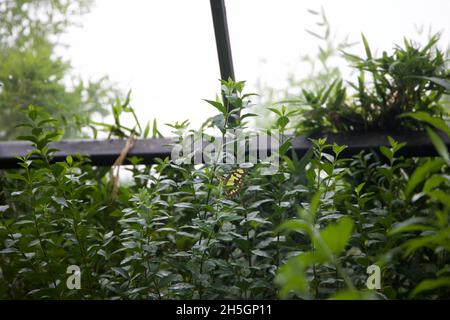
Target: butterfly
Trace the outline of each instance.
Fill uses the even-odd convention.
[[[244,182],[244,178],[248,172],[248,170],[243,168],[237,168],[232,171],[228,174],[226,178],[220,177],[218,177],[222,182],[225,188],[226,193],[229,198],[233,198],[240,192]]]

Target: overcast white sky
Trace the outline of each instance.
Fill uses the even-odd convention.
[[[160,124],[187,119],[196,126],[215,113],[213,109],[203,102],[203,98],[213,99],[219,88],[217,79],[220,77],[209,0],[181,0],[159,1],[137,0],[97,0],[93,11],[82,20],[83,27],[71,30],[62,40],[71,46],[64,54],[72,61],[75,71],[87,78],[97,78],[107,73],[125,91],[133,89],[132,103],[143,123],[156,117]],[[304,29],[314,29],[315,18],[307,13],[307,9],[319,10],[323,6],[333,29],[343,36],[348,35],[350,40],[359,41],[361,31],[367,37],[372,47],[382,50],[390,50],[394,43],[401,43],[403,36],[418,38],[414,25],[433,26],[434,30],[444,30],[442,45],[448,44],[450,39],[450,0],[308,0],[226,0],[227,10],[235,72],[237,80],[247,80],[249,91],[254,91],[258,79],[274,87],[283,87],[288,73],[294,70],[301,75],[300,56],[316,48],[318,42],[306,33]],[[352,50],[361,54],[362,50],[358,45]]]

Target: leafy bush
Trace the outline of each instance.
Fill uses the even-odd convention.
[[[80,131],[80,127],[88,123],[91,117],[109,115],[105,107],[109,105],[116,96],[120,96],[120,92],[106,76],[96,80],[83,81],[81,77],[74,74],[70,62],[63,58],[57,51],[62,47],[61,37],[69,27],[77,23],[77,19],[88,11],[92,4],[91,0],[70,1],[52,0],[2,0],[0,6],[0,140],[8,140],[24,133],[15,125],[26,120],[20,110],[26,110],[29,105],[38,105],[44,107],[45,111],[55,116],[63,122],[65,129],[65,137],[70,138],[86,136]]]
[[[286,297],[292,290],[302,297],[324,298],[330,295],[334,298],[370,298],[368,294],[355,289],[364,287],[367,278],[365,272],[368,267],[375,264],[382,269],[382,290],[378,291],[378,296],[395,299],[411,298],[424,291],[448,285],[449,219],[448,186],[448,164],[442,158],[430,159],[404,159],[395,155],[404,145],[389,139],[390,147],[379,148],[385,159],[378,159],[375,153],[360,154],[352,159],[336,159],[341,149],[336,146],[327,146],[324,140],[315,141],[316,159],[310,163],[317,168],[311,176],[311,189],[316,184],[316,192],[308,205],[299,208],[299,218],[286,221],[280,228],[301,234],[306,240],[302,240],[302,253],[290,259],[280,270],[277,280],[282,286],[281,295]],[[442,289],[429,297],[448,297],[448,289]],[[333,154],[322,152],[327,147],[332,147]]]
[[[356,81],[346,84],[339,76],[330,84],[323,84],[320,88],[302,89],[301,97],[282,101],[296,107],[296,112],[300,115],[300,119],[295,129],[297,133],[314,132],[333,132],[387,130],[417,130],[417,124],[413,124],[407,119],[399,117],[404,112],[426,112],[432,115],[440,117],[448,116],[448,101],[442,98],[450,92],[450,76],[445,55],[436,45],[439,39],[439,35],[434,35],[427,44],[421,47],[408,40],[404,40],[404,47],[397,46],[391,54],[384,51],[379,59],[374,56],[365,37],[361,36],[365,48],[366,58],[343,52],[344,56],[356,70],[358,74]]]
[[[108,178],[109,168],[99,168],[91,165],[88,158],[73,155],[60,162],[52,161],[55,150],[48,144],[63,135],[59,122],[38,108],[30,107],[27,112],[28,122],[23,125],[30,133],[19,138],[31,142],[34,151],[19,159],[20,169],[6,171],[1,178],[0,209],[0,297],[11,299],[42,298],[180,299],[253,298],[333,298],[337,299],[384,298],[404,299],[417,297],[433,299],[450,297],[449,166],[448,150],[435,132],[428,128],[431,139],[441,157],[404,159],[397,154],[405,144],[389,139],[389,145],[380,147],[380,153],[364,152],[350,158],[341,157],[346,146],[330,145],[323,139],[312,140],[314,147],[301,158],[294,153],[290,157],[291,140],[283,136],[279,150],[280,166],[274,175],[263,174],[264,163],[255,164],[237,187],[236,197],[231,196],[226,177],[237,168],[221,161],[224,154],[220,153],[209,163],[201,165],[183,164],[167,159],[158,159],[153,166],[142,166],[138,158],[130,158],[133,184],[118,186],[116,178]],[[243,93],[244,82],[222,81],[223,100],[207,101],[220,112],[204,124],[202,131],[213,129],[224,139],[227,129],[245,128],[251,96]],[[131,139],[149,134],[150,126],[127,129],[120,124],[120,112],[133,112],[127,101],[114,104],[115,124],[107,127],[112,134]],[[412,113],[403,117],[413,117],[449,134],[450,130],[443,120],[426,113]],[[366,288],[367,268],[373,265],[381,267],[382,287],[377,291]],[[68,267],[74,265],[81,269],[81,290],[70,290],[66,284]],[[277,128],[283,134],[293,117],[287,109],[272,109],[277,116]],[[171,125],[179,142],[189,130],[185,122]],[[159,136],[155,125],[152,135]]]

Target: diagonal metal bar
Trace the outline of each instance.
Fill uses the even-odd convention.
[[[221,75],[222,80],[228,80],[228,78],[235,80],[234,70],[231,49],[228,27],[226,11],[224,0],[210,0],[213,21],[215,34],[216,43]]]

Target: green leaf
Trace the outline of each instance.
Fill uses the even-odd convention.
[[[310,205],[309,212],[310,216],[309,217],[310,221],[314,221],[316,215],[320,204],[321,196],[321,192],[319,189],[314,195],[311,200]]]
[[[299,219],[294,219],[286,221],[279,226],[276,231],[277,232],[281,230],[296,231],[300,231],[309,233],[310,231],[310,227],[308,223],[303,220]]]
[[[333,143],[332,149],[335,154],[336,158],[338,157],[341,152],[347,148],[347,146],[345,145],[340,146],[335,143]]]
[[[223,115],[224,113],[225,115],[226,111],[225,107],[222,105],[223,104],[217,101],[208,100],[204,99],[204,101],[208,102],[210,104],[220,111]]]
[[[194,288],[195,287],[191,284],[187,283],[178,283],[173,285],[168,289],[171,290],[177,291],[180,290],[186,290]]]
[[[330,297],[330,300],[357,300],[361,299],[361,297],[357,290],[342,290],[340,291],[339,291]]]
[[[397,141],[396,141],[390,136],[387,137],[389,144],[392,145],[390,146],[394,148],[397,144]]]
[[[448,180],[444,177],[439,175],[434,175],[429,178],[426,181],[422,190],[423,193],[427,193],[433,189]]]
[[[18,252],[18,250],[14,248],[6,248],[1,250],[0,249],[0,254],[5,254]]]
[[[355,188],[355,192],[358,194],[356,195],[359,195],[362,189],[365,185],[365,182],[364,182],[360,184]]]
[[[279,116],[281,116],[282,115],[280,111],[278,109],[272,108],[268,107],[270,108],[266,108],[269,110],[273,112]]]
[[[272,202],[275,200],[271,199],[264,199],[253,203],[249,206],[250,209],[254,209],[260,206],[265,203]]]
[[[421,166],[416,169],[411,176],[409,181],[407,185],[405,193],[408,198],[414,190],[421,182],[425,180],[428,175],[435,172],[440,170],[444,166],[444,162],[441,158],[430,160]]]
[[[180,203],[176,203],[175,202],[174,207],[180,208],[193,209],[194,207],[191,203],[187,202],[178,202]]]
[[[450,137],[450,128],[443,119],[434,117],[429,114],[430,113],[424,112],[417,112],[413,113],[405,113],[399,116],[400,117],[410,117],[420,121],[426,122],[427,123],[444,132]]]
[[[58,204],[64,207],[68,207],[68,203],[67,203],[66,199],[65,199],[61,197],[52,196],[51,198]]]
[[[290,292],[294,292],[299,295],[303,297],[307,297],[308,293],[308,281],[306,277],[305,270],[314,260],[313,253],[307,252],[291,258],[282,266],[278,269],[277,274],[275,279],[275,283],[281,287],[279,295],[282,299],[287,298]]]
[[[252,252],[254,255],[263,257],[268,258],[269,258],[273,257],[266,252],[259,249],[254,249],[256,250],[252,250]]]
[[[284,129],[286,127],[290,120],[289,119],[287,116],[282,116],[277,119],[277,125],[279,128]]]
[[[348,217],[343,217],[335,224],[331,224],[321,231],[320,230],[320,235],[321,239],[325,242],[326,246],[330,249],[333,254],[338,255],[344,250],[352,233],[353,228],[354,224],[352,220]],[[320,243],[318,243],[318,248],[322,247]],[[326,255],[326,252],[322,252],[322,254]],[[321,249],[324,250],[324,248]]]
[[[252,117],[256,117],[259,115],[257,114],[251,113],[247,113],[243,115],[240,117],[240,119],[241,121],[245,119],[245,118]]]
[[[434,279],[430,279],[424,280],[416,286],[410,296],[412,298],[423,292],[433,290],[437,288],[444,287],[450,287],[450,277],[439,277],[441,278]]]
[[[154,118],[153,123],[152,134],[152,138],[158,138],[156,137],[160,136],[160,134],[157,127],[157,123],[156,118]]]
[[[426,80],[430,81],[442,87],[448,92],[450,92],[450,81],[449,81],[446,79],[437,77],[419,76],[405,76],[405,78],[412,78]]]
[[[128,279],[128,274],[126,270],[122,268],[118,267],[113,267],[112,270],[119,275],[126,279]]]
[[[429,137],[436,149],[439,155],[449,164],[450,164],[450,159],[448,151],[446,146],[442,140],[434,131],[427,127],[426,129]]]
[[[225,117],[221,114],[219,114],[213,117],[212,116],[212,121],[213,125],[217,127],[220,131],[221,130],[227,129],[225,127]]]
[[[430,234],[430,235],[418,237],[419,238],[413,238],[402,245],[402,247],[406,248],[405,252],[404,253],[404,257],[407,257],[414,253],[417,250],[425,247],[430,248],[434,246],[440,242],[442,240],[439,235],[434,234]]]
[[[16,173],[6,172],[6,175],[8,179],[15,180],[19,180],[27,182],[28,181],[25,177],[20,174]]]
[[[21,225],[31,224],[35,223],[31,220],[20,220],[16,222],[15,221],[14,225]]]
[[[310,34],[314,37],[322,40],[325,40],[325,37],[318,34],[310,30],[305,30],[306,32]]]
[[[148,137],[150,129],[150,121],[148,121],[146,126],[144,130],[143,137],[146,138]]]
[[[442,78],[434,77],[423,77],[423,78],[428,80],[443,87],[448,92],[450,92],[450,81],[446,79]]]
[[[281,155],[285,155],[287,151],[291,148],[292,145],[291,140],[288,140],[284,142],[279,148],[278,154],[279,153]]]
[[[441,190],[434,190],[427,193],[429,197],[440,202],[446,206],[448,208],[450,208],[450,195],[447,193]]]
[[[427,221],[425,218],[419,217],[413,217],[411,218],[406,220],[402,222],[396,223],[392,226],[391,230],[388,231],[388,236],[392,236],[396,234],[407,232],[419,231],[432,230],[432,228],[418,223],[424,223]]]
[[[391,149],[385,146],[382,146],[379,148],[381,153],[386,156],[387,160],[388,159],[391,163],[393,158],[393,153]]]
[[[39,140],[37,137],[33,136],[19,136],[15,138],[18,140],[20,140],[29,141],[33,143],[37,144]]]
[[[368,59],[371,60],[372,58],[372,56],[370,48],[367,40],[364,35],[365,34],[361,34],[365,50],[366,54]]]

